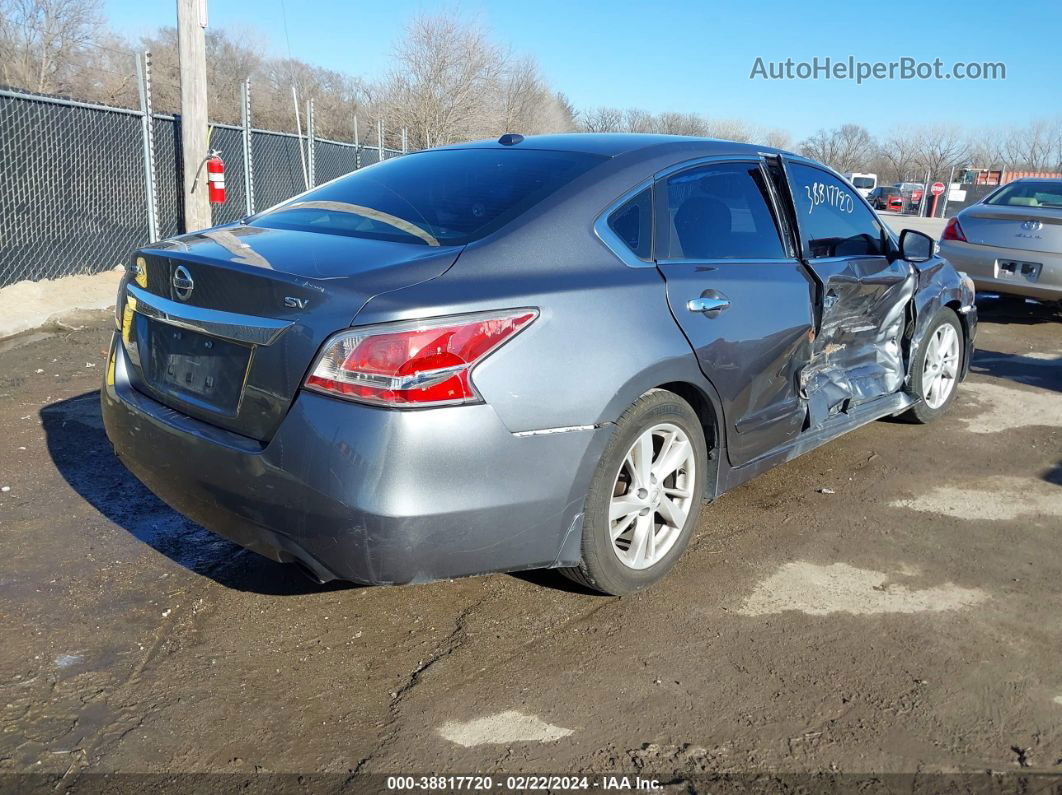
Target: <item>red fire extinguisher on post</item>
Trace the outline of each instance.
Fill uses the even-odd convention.
[[[224,204],[226,197],[224,163],[217,150],[212,150],[207,157],[206,164],[208,192],[208,199],[211,204]]]

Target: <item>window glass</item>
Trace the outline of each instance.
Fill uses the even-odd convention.
[[[1016,182],[1006,186],[986,200],[985,204],[994,205],[1034,207],[1044,206],[1057,208],[1062,206],[1062,181],[1040,181],[1038,182]]]
[[[839,179],[822,170],[800,164],[788,163],[788,169],[801,232],[808,244],[811,258],[884,255],[885,251],[883,232],[873,213],[860,199],[849,186]]]
[[[768,191],[758,164],[746,163],[705,165],[680,172],[667,179],[668,223],[670,229],[666,257],[676,259],[724,259],[735,258],[766,259],[785,258],[785,253],[781,238],[768,204]]]
[[[310,192],[249,222],[253,226],[291,229],[431,245],[464,245],[496,230],[607,158],[599,155],[572,152],[505,148],[475,148],[431,151],[406,155],[357,171]]]
[[[854,187],[861,189],[874,188],[874,179],[869,177],[853,177],[851,181]]]
[[[646,189],[631,199],[609,216],[608,223],[613,232],[626,244],[637,257],[648,260],[651,256],[652,220],[652,198],[650,189]]]

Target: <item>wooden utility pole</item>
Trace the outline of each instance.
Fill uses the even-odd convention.
[[[177,0],[178,40],[181,93],[181,135],[183,166],[183,195],[185,231],[195,231],[212,225],[205,171],[196,185],[196,177],[208,152],[208,119],[205,50],[205,29],[207,25],[207,0]]]

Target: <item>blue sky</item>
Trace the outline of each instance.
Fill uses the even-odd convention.
[[[697,112],[787,129],[798,139],[818,129],[850,121],[863,122],[874,134],[887,135],[891,125],[940,121],[972,126],[1015,123],[1062,115],[1062,1],[1032,0],[1018,4],[1001,0],[965,0],[961,4],[921,2],[725,2],[686,0],[653,3],[616,0],[464,0],[460,4],[402,0],[284,0],[292,55],[309,62],[371,78],[386,71],[390,51],[408,19],[419,11],[455,11],[486,26],[496,39],[537,57],[547,78],[578,107],[602,105]],[[1005,81],[885,80],[856,85],[852,80],[765,81],[748,79],[757,55],[769,61],[846,58],[850,55],[861,61],[888,60],[904,55],[927,60],[939,57],[948,69],[955,61],[1003,61],[1008,69]],[[210,26],[238,29],[275,55],[287,54],[282,0],[209,0]],[[132,37],[175,20],[174,0],[104,0],[111,25]]]

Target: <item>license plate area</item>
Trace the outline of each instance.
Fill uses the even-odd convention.
[[[141,346],[141,358],[145,365],[145,376],[153,388],[215,412],[236,415],[251,355],[250,347],[146,318],[148,335],[147,356]]]
[[[1042,263],[1029,262],[1010,260],[998,260],[996,268],[997,278],[1006,279],[1022,280],[1035,283],[1038,279],[1042,268]]]

